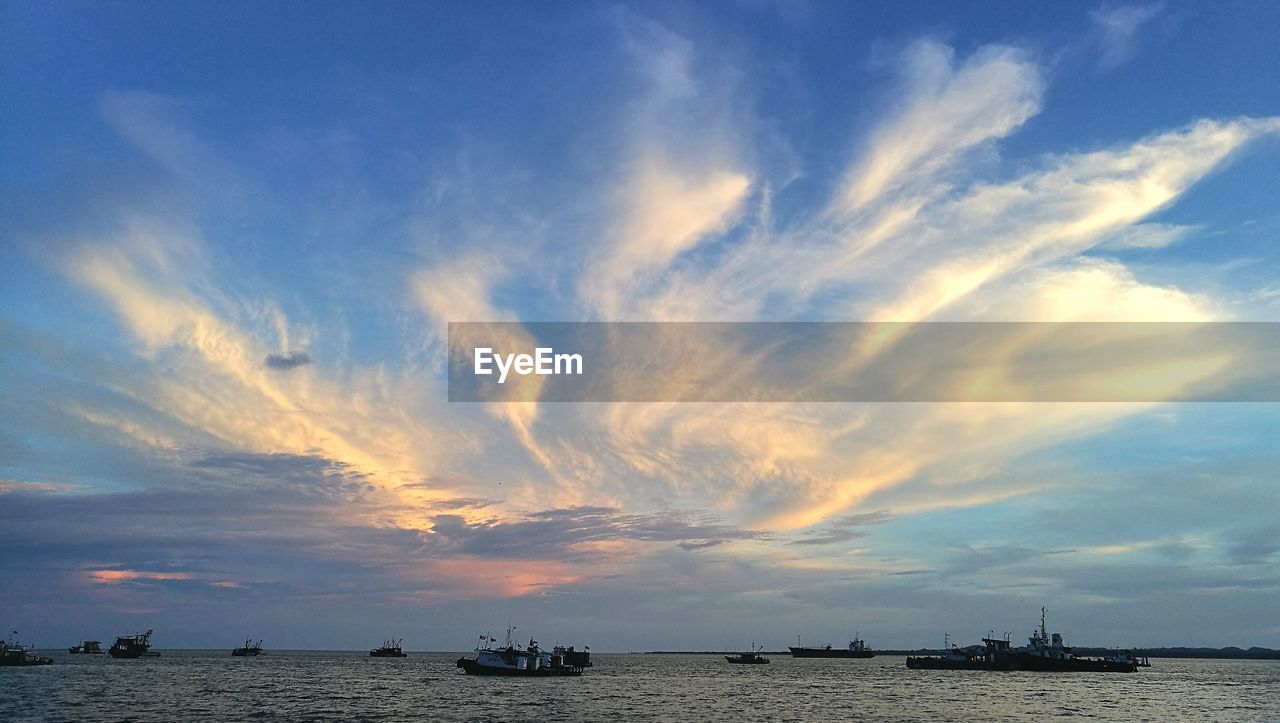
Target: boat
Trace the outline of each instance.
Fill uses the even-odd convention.
[[[148,629],[145,633],[119,636],[107,652],[112,658],[133,659],[144,657],[159,657],[159,652],[150,652],[150,637],[153,633],[153,629]]]
[[[751,652],[741,653],[731,656],[724,656],[727,662],[734,664],[770,664],[770,659],[759,655],[764,646],[756,647],[753,642]]]
[[[564,646],[557,644],[553,647],[552,656],[560,655],[566,665],[574,666],[584,668],[593,666],[590,656],[590,647],[585,645],[583,651],[576,651],[574,646]]]
[[[34,646],[23,645],[11,640],[0,641],[0,667],[20,667],[46,665],[53,663],[51,658],[37,655]]]
[[[1152,667],[1147,656],[1137,655],[1135,651],[1131,649],[1129,650],[1119,650],[1113,651],[1106,656],[1107,659],[1124,663],[1131,663],[1136,667]]]
[[[854,639],[849,642],[847,648],[834,648],[829,644],[819,647],[805,646],[799,645],[799,638],[796,646],[789,646],[790,654],[796,658],[874,658],[875,652],[871,649],[855,634]]]
[[[94,640],[86,640],[67,649],[70,654],[105,654],[106,651],[102,650],[100,641]]]
[[[395,657],[393,658],[407,657],[407,654],[403,652],[401,644],[403,639],[394,640],[388,639],[380,647],[369,650],[369,657]]]
[[[1100,658],[1088,658],[1075,656],[1070,647],[1065,645],[1061,634],[1056,632],[1048,635],[1045,623],[1045,608],[1041,607],[1040,627],[1029,637],[1029,645],[1014,651],[1015,666],[1020,670],[1075,672],[1135,672],[1138,666],[1134,658],[1126,656],[1112,656]]]
[[[939,656],[908,656],[906,662],[907,667],[913,669],[944,670],[1014,670],[1009,639],[990,636],[982,639],[983,645],[973,645],[961,647],[951,643],[948,635],[944,635],[944,648]]]
[[[475,650],[476,656],[472,658],[461,657],[455,665],[469,675],[521,677],[546,677],[581,676],[585,667],[591,667],[589,650],[577,651],[572,647],[555,646],[552,651],[543,651],[536,640],[530,638],[528,645],[523,650],[512,644],[512,636],[516,627],[508,626],[505,645],[495,648],[496,639],[487,634],[481,635]]]
[[[940,656],[908,656],[906,664],[909,669],[947,670],[1036,671],[1057,672],[1134,672],[1141,663],[1136,656],[1120,653],[1101,658],[1077,657],[1065,643],[1060,633],[1048,634],[1045,622],[1046,609],[1042,607],[1040,625],[1031,635],[1027,646],[1013,648],[1007,635],[1002,639],[991,635],[982,639],[983,646],[974,645],[962,648],[948,643]]]
[[[250,657],[257,656],[262,654],[262,641],[260,640],[256,643],[252,642],[251,638],[246,638],[245,643],[241,646],[234,649],[231,654],[236,657]]]

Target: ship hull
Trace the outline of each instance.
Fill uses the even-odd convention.
[[[855,651],[844,649],[835,649],[813,648],[796,647],[792,646],[789,649],[793,658],[870,658],[875,656],[874,651]]]
[[[1136,664],[1117,661],[1078,658],[1072,659],[1058,659],[1026,655],[1010,657],[1007,661],[991,662],[982,659],[966,660],[949,660],[933,657],[908,657],[906,664],[909,669],[930,670],[974,670],[997,671],[1064,672],[1134,672],[1137,668]]]
[[[237,649],[232,651],[231,655],[235,657],[255,657],[260,655],[260,651],[254,650],[245,650]]]
[[[1138,667],[1135,663],[1111,660],[1082,658],[1058,659],[1032,655],[1020,655],[1015,657],[1015,664],[1018,670],[1049,672],[1135,672]]]
[[[52,664],[52,658],[29,655],[6,655],[0,658],[0,667],[26,667]]]
[[[135,659],[145,657],[159,657],[159,653],[152,653],[147,650],[141,649],[118,649],[113,647],[107,652],[112,658],[125,659]]]
[[[580,676],[583,671],[579,668],[564,666],[532,669],[521,669],[480,665],[475,659],[461,658],[456,662],[456,667],[463,669],[466,674],[471,675],[507,677],[547,677]]]
[[[980,659],[968,660],[950,660],[934,657],[907,657],[906,666],[911,669],[928,670],[976,670],[999,671],[1010,671],[1016,669],[1011,663],[995,663]]]

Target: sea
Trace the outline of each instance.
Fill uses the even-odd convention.
[[[910,671],[900,655],[858,660],[772,658],[770,665],[732,665],[713,655],[597,654],[582,677],[522,679],[465,676],[454,664],[461,653],[412,653],[401,659],[370,658],[362,652],[269,651],[257,658],[234,658],[225,650],[163,650],[161,657],[132,660],[42,652],[56,660],[52,666],[0,669],[0,721],[249,721],[272,720],[325,721],[526,721],[670,720],[675,721],[824,721],[857,719],[890,721],[1015,720],[1058,718],[1089,718],[1113,720],[1280,721],[1280,661],[1152,659],[1152,666],[1131,674],[952,671]]]

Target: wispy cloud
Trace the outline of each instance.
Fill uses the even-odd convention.
[[[1105,5],[1089,14],[1099,34],[1099,42],[1102,52],[1098,66],[1105,71],[1116,68],[1132,59],[1139,49],[1141,30],[1164,10],[1163,2],[1150,5],[1125,5],[1113,6]]]

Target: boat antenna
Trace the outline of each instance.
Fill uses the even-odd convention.
[[[1040,630],[1040,634],[1042,638],[1047,638],[1046,624],[1045,622],[1046,608],[1042,606],[1041,611]]]

